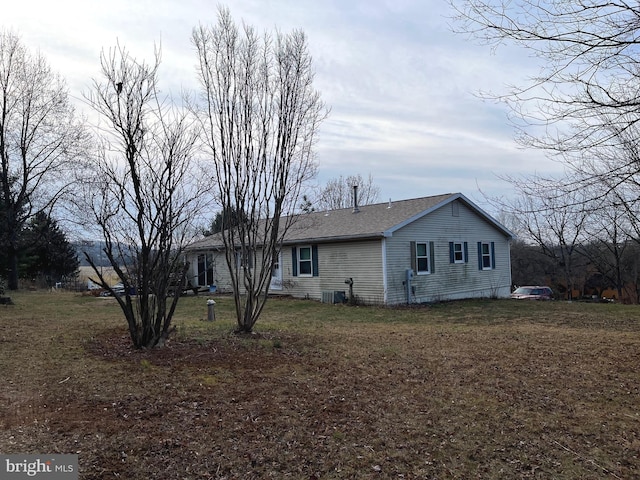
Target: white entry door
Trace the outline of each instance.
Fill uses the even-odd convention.
[[[271,280],[270,285],[270,290],[282,290],[283,286],[281,252],[278,255],[278,259],[274,266]]]

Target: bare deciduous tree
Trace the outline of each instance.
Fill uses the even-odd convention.
[[[370,173],[365,180],[360,174],[344,177],[342,176],[329,180],[321,191],[316,204],[316,209],[321,210],[331,210],[352,207],[354,204],[354,186],[358,187],[357,192],[358,197],[357,201],[359,205],[364,205],[376,203],[378,201],[380,193],[380,188],[374,184],[373,178]]]
[[[523,130],[520,140],[525,143],[563,153],[582,150],[593,146],[616,142],[618,138],[609,127],[615,125],[622,132],[640,120],[640,101],[637,94],[640,78],[639,62],[637,52],[640,45],[639,28],[640,5],[634,2],[585,1],[575,0],[550,0],[543,2],[536,0],[449,0],[458,13],[458,28],[495,47],[503,43],[513,43],[526,49],[541,60],[541,72],[525,85],[515,86],[501,98],[510,104],[516,116],[524,119],[528,124],[546,125],[546,134],[534,136]]]
[[[640,218],[638,214],[640,182],[640,152],[634,127],[620,133],[617,145],[593,147],[573,158],[564,177],[556,179],[543,179],[539,177],[517,178],[507,177],[522,198],[509,202],[510,218],[517,218],[526,228],[520,230],[523,238],[534,239],[537,245],[542,235],[531,235],[531,225],[545,225],[570,215],[582,225],[580,234],[572,238],[573,251],[583,257],[588,268],[585,272],[591,287],[616,289],[616,298],[634,299],[638,296],[628,285],[635,285],[636,273],[626,267],[631,265],[633,242],[640,242]],[[562,253],[563,248],[561,240],[554,235],[545,251]],[[554,255],[556,261],[562,267],[566,266],[563,257]],[[504,201],[500,206],[505,209]]]
[[[92,257],[87,256],[100,285],[115,295],[127,321],[131,338],[136,348],[149,348],[163,343],[170,333],[171,320],[184,285],[187,266],[183,262],[182,251],[191,238],[194,216],[199,211],[202,195],[192,177],[191,163],[199,133],[187,112],[174,106],[169,99],[160,100],[158,92],[159,51],[151,64],[135,61],[124,48],[119,46],[101,54],[102,77],[94,81],[92,90],[86,96],[87,103],[100,115],[101,123],[97,129],[101,146],[86,180],[84,200],[88,205],[91,217],[105,243],[104,253],[124,286],[124,295],[116,295]]]
[[[208,147],[215,197],[224,212],[241,212],[245,221],[225,229],[222,233],[234,293],[238,332],[251,332],[260,315],[266,301],[273,268],[280,252],[283,236],[293,221],[301,189],[316,172],[312,149],[320,122],[326,117],[327,111],[318,92],[313,89],[313,72],[306,37],[302,31],[259,35],[252,27],[245,25],[240,28],[235,24],[228,10],[220,7],[216,26],[194,28],[192,39],[198,54],[198,70],[204,104],[199,111]]]
[[[591,220],[586,225],[586,238],[579,250],[582,255],[586,257],[590,265],[602,277],[605,286],[615,289],[618,299],[623,298],[624,281],[623,276],[624,264],[627,259],[626,253],[630,248],[631,243],[625,234],[621,219],[622,211],[605,204],[602,209],[592,213]]]
[[[568,298],[571,297],[580,268],[578,257],[580,247],[591,210],[585,207],[584,199],[580,195],[584,192],[578,191],[564,191],[563,184],[547,179],[537,178],[535,181],[531,180],[515,184],[519,190],[519,197],[501,206],[519,222],[518,230],[523,233],[523,237],[540,247],[542,253],[553,259],[562,270]]]
[[[555,0],[542,2],[535,0],[449,0],[458,13],[459,29],[494,47],[508,43],[522,47],[540,60],[541,72],[523,85],[513,86],[506,94],[488,95],[508,102],[515,119],[521,120],[518,140],[526,146],[545,149],[548,153],[557,155],[567,167],[568,176],[555,183],[564,194],[557,197],[553,212],[543,209],[537,215],[561,216],[577,208],[590,217],[589,225],[603,227],[593,234],[612,250],[607,256],[619,263],[623,253],[617,250],[624,235],[617,227],[618,220],[633,229],[637,218],[640,164],[637,153],[640,112],[640,102],[637,92],[640,87],[639,30],[640,4],[627,2]],[[583,244],[583,253],[590,253],[594,248],[593,237],[575,239]],[[620,293],[621,268],[612,264],[614,281]],[[520,192],[525,183],[536,183],[535,179],[511,181]]]
[[[52,71],[41,54],[32,55],[21,42],[17,35],[6,31],[0,31],[0,202],[4,218],[0,222],[4,231],[2,238],[9,265],[8,278],[8,289],[18,289],[18,235],[27,221],[39,213],[49,214],[53,207],[69,189],[71,172],[82,157],[87,138],[84,127],[77,122],[64,80]]]

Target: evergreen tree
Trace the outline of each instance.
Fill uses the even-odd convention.
[[[203,231],[203,236],[210,236],[229,228],[233,228],[247,221],[246,215],[244,215],[242,211],[230,206],[230,208],[217,212],[215,216],[211,221],[209,228]]]
[[[44,278],[50,286],[66,277],[72,276],[76,273],[79,263],[76,252],[64,233],[57,224],[57,222],[44,212],[40,212],[30,220],[20,236],[21,251],[20,262],[20,269],[23,277],[33,279]]]
[[[303,195],[302,200],[300,206],[300,211],[303,213],[311,213],[315,211],[315,206],[314,208],[313,203],[311,200],[307,195]]]

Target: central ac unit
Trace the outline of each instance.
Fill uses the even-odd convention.
[[[331,304],[344,303],[346,302],[346,291],[322,291],[322,303],[327,303]]]

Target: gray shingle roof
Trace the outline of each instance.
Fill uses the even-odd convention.
[[[304,214],[299,215],[285,236],[285,244],[308,242],[330,242],[363,239],[381,238],[387,236],[403,226],[454,200],[459,199],[475,210],[498,228],[504,231],[506,235],[511,236],[509,232],[467,199],[460,193],[450,193],[440,195],[361,206],[356,214],[351,207],[342,209]],[[219,236],[215,235],[198,241],[191,245],[189,249],[200,249],[220,247],[222,242]]]
[[[442,195],[368,205],[360,206],[358,213],[354,213],[352,207],[324,212],[315,212],[300,216],[291,227],[285,238],[285,243],[304,241],[333,241],[382,237],[390,231],[420,216],[453,196],[453,194]]]

